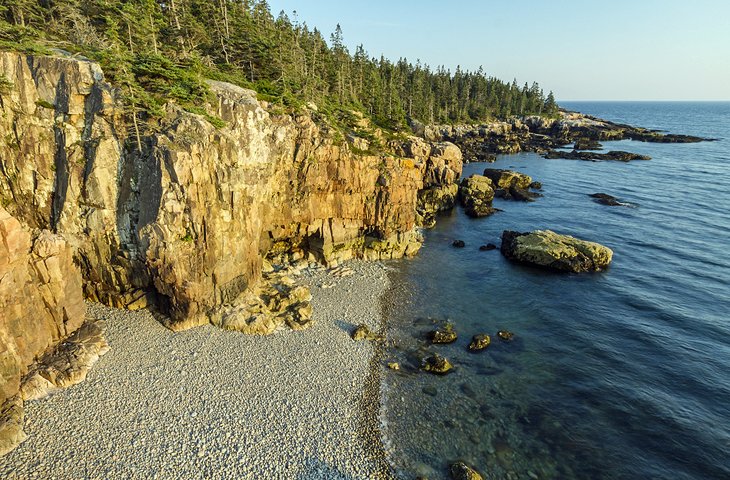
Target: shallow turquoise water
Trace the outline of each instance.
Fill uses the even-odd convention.
[[[406,479],[418,474],[440,479],[448,462],[463,458],[494,478],[612,478],[710,479],[730,477],[730,144],[730,103],[565,103],[565,107],[629,124],[722,139],[716,142],[674,145],[625,141],[604,143],[604,147],[652,155],[652,161],[625,163],[546,160],[532,153],[500,157],[495,164],[469,164],[463,174],[480,173],[486,166],[519,170],[544,183],[543,197],[532,203],[494,201],[504,211],[486,219],[470,220],[459,208],[439,219],[437,227],[426,232],[426,244],[416,260],[397,262],[397,309],[390,314],[390,335],[398,345],[388,355],[404,364],[402,372],[386,372],[383,386],[385,435],[391,460]],[[606,272],[583,275],[559,275],[508,263],[498,251],[481,252],[478,245],[498,242],[504,229],[525,231],[546,228],[599,242],[614,249],[614,262]],[[457,366],[455,373],[442,378],[414,372],[426,352],[441,352]],[[515,342],[496,342],[483,354],[469,354],[465,348],[474,333],[495,334],[501,327],[515,332]],[[428,330],[448,317],[461,335],[458,343],[431,347],[423,339]],[[606,192],[636,207],[605,207],[593,202],[588,193]],[[450,247],[456,238],[466,241],[464,250]]]

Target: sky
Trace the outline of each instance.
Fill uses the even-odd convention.
[[[516,78],[520,85],[537,81],[546,92],[552,90],[559,101],[588,100],[730,100],[730,0],[518,0],[366,0],[268,0],[274,16],[283,10],[293,19],[292,11],[296,11],[298,20],[318,29],[328,38],[339,22],[343,30],[345,42],[351,52],[361,43],[371,56],[397,59],[401,57],[435,66],[473,70],[483,66],[487,74],[508,81]]]

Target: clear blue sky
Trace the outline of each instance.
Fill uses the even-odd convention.
[[[519,83],[538,81],[545,90],[553,90],[558,100],[730,100],[730,0],[518,0],[452,0],[352,0],[268,0],[274,16],[283,10],[289,15],[296,9],[299,21],[320,29],[328,40],[338,22],[342,26],[346,43],[352,51],[361,42],[372,57],[383,55],[394,60],[403,57],[414,62],[418,59],[432,66],[444,65],[452,70],[457,66],[473,70],[483,65],[488,74],[510,81],[515,77]]]

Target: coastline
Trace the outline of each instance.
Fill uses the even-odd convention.
[[[386,264],[356,261],[345,264],[354,274],[338,278],[322,268],[304,269],[299,279],[312,288],[315,325],[302,332],[283,330],[267,337],[247,336],[208,325],[175,334],[162,326],[149,311],[123,311],[89,303],[89,316],[104,319],[111,351],[91,370],[85,382],[26,406],[26,429],[30,438],[0,461],[0,475],[4,478],[194,478],[201,475],[207,478],[394,478],[385,458],[379,429],[378,415],[383,350],[370,342],[353,342],[349,333],[361,322],[380,332],[384,329],[383,300],[390,285]]]

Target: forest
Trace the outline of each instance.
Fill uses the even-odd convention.
[[[0,7],[0,48],[47,54],[58,48],[99,61],[110,81],[118,87],[125,104],[134,117],[153,118],[162,114],[162,105],[172,100],[188,111],[204,114],[201,104],[209,94],[205,78],[227,81],[256,91],[260,98],[290,111],[312,101],[325,111],[358,110],[370,116],[379,126],[398,130],[410,119],[432,124],[472,123],[515,115],[540,114],[554,117],[558,108],[552,93],[545,94],[537,83],[520,85],[489,76],[484,70],[466,71],[458,67],[453,72],[441,66],[435,68],[403,58],[396,60],[370,56],[361,44],[351,53],[346,46],[340,25],[327,39],[323,33],[298,20],[296,12],[274,16],[266,0],[4,0]],[[209,117],[213,124],[221,120]]]

